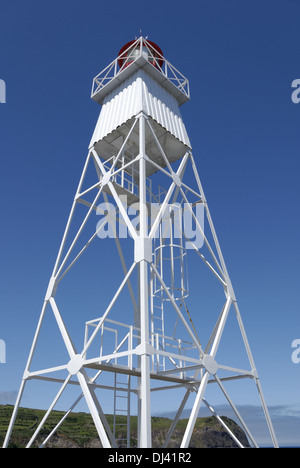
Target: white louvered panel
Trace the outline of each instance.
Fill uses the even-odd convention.
[[[182,120],[177,99],[173,96],[143,70],[139,70],[108,94],[105,99],[99,117],[91,142],[91,145],[100,140],[124,123],[142,111],[148,115],[184,144],[190,147],[190,144],[185,127]]]

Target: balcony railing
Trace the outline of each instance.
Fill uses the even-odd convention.
[[[140,329],[124,323],[106,318],[103,322],[99,331],[100,345],[97,351],[97,357],[89,359],[85,354],[86,365],[92,367],[93,364],[111,364],[126,367],[130,370],[138,370],[140,365],[138,358],[135,352],[137,347],[140,342]],[[151,372],[162,373],[166,372],[173,375],[177,374],[184,379],[188,378],[192,379],[195,370],[188,367],[194,366],[200,363],[199,352],[195,344],[176,338],[155,333],[149,333],[149,342],[153,347],[153,353],[151,356]],[[86,322],[85,327],[85,347],[93,333],[93,328],[97,327],[102,317]]]
[[[140,37],[124,51],[112,62],[94,78],[92,88],[91,97],[95,96],[100,91],[111,81],[125,70],[132,66],[141,56],[145,59],[157,70],[187,98],[190,99],[189,83],[188,79],[181,74],[177,69],[156,50],[151,45],[147,40],[142,37]]]

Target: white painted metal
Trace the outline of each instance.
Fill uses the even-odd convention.
[[[178,103],[175,97],[171,95],[159,84],[143,69],[139,69],[125,81],[115,88],[105,97],[101,111],[89,146],[92,147],[98,142],[135,116],[142,112],[149,116],[185,145],[191,147],[184,123],[183,123]]]
[[[117,371],[114,375],[114,409],[113,430],[113,434],[116,445],[123,448],[130,448],[130,379],[130,375],[118,374]],[[126,436],[121,437],[117,437],[118,431],[123,427],[123,433],[125,432]],[[122,418],[126,417],[125,422],[121,422]]]
[[[59,390],[27,445],[32,446],[48,417],[68,385],[77,386],[82,390],[61,420],[40,445],[44,448],[65,419],[82,399],[86,401],[103,447],[117,447],[120,443],[130,447],[130,416],[132,408],[131,399],[136,398],[138,421],[138,447],[151,447],[151,394],[158,392],[166,394],[177,389],[185,390],[163,445],[167,447],[190,396],[196,396],[181,443],[182,448],[189,447],[200,406],[204,403],[238,445],[243,446],[205,397],[209,385],[214,384],[219,387],[254,447],[258,444],[225,387],[224,382],[250,378],[255,382],[274,447],[278,445],[234,292],[220,247],[185,129],[178,107],[189,98],[188,82],[164,57],[158,62],[149,43],[142,37],[135,41],[133,48],[134,61],[130,64],[125,61],[119,70],[117,59],[94,79],[92,98],[103,105],[75,196],[49,284],[17,399],[3,446],[8,446],[26,383],[34,379],[60,384]],[[79,352],[75,349],[55,297],[58,286],[62,287],[64,278],[107,225],[112,228],[124,276],[110,302],[100,316],[86,322],[83,347]],[[189,242],[193,250],[225,294],[225,302],[205,347],[200,341],[201,330],[193,322],[185,301],[190,292],[187,283],[187,270],[184,264],[189,252],[185,248],[186,235],[179,221],[179,239],[174,236],[175,223],[169,218],[169,237],[164,230],[164,219],[176,202],[184,203],[204,241],[205,253],[193,242]],[[68,354],[68,361],[58,366],[32,370],[31,365],[46,312],[53,315]],[[114,203],[119,222],[127,228],[133,244],[131,266],[127,267],[121,241],[116,228],[109,217],[103,220],[89,239],[73,258],[75,248],[100,200],[108,207],[110,202]],[[233,308],[250,367],[241,369],[222,363],[222,356],[218,352],[228,317]],[[112,320],[111,315],[127,286],[132,306],[132,316],[128,323]],[[95,390],[111,390],[114,400],[114,427],[110,428]],[[122,410],[126,416],[126,441],[118,441],[117,420],[120,399],[127,404]],[[87,211],[75,234],[69,236],[78,203],[86,207]],[[203,204],[208,222],[206,233],[193,210],[193,206],[198,203]],[[134,225],[126,210],[136,201],[139,211],[139,229]],[[88,168],[92,164],[95,171],[95,182],[84,188]],[[165,177],[166,186],[158,189],[154,174],[150,181],[148,177],[156,172]],[[158,201],[156,217],[149,222],[148,205]],[[194,177],[197,186],[192,185],[183,178],[188,166]],[[112,383],[97,381],[105,375],[115,376]],[[166,250],[170,253],[167,264],[160,254]],[[181,163],[175,172],[173,163],[179,159]],[[88,377],[87,371],[95,369],[94,377]],[[179,283],[175,282],[176,272],[180,270]],[[156,67],[148,62],[149,56],[155,61]],[[107,336],[111,345],[108,350],[106,343]],[[224,377],[218,376],[221,371],[228,374]],[[174,327],[170,331],[170,315]],[[65,371],[65,378],[56,374]],[[97,353],[92,347],[99,344]],[[123,195],[127,196],[127,207]]]
[[[190,97],[189,90],[189,81],[177,69],[160,54],[156,58],[153,54],[153,50],[149,42],[142,37],[136,40],[134,45],[129,47],[94,78],[93,83],[91,96],[96,102],[103,103],[103,99],[111,89],[113,89],[117,83],[124,81],[131,73],[140,68],[147,69],[148,73],[155,77],[156,81],[166,88],[170,94],[174,95],[181,104],[187,101]],[[126,58],[126,52],[132,48],[135,50],[135,61],[130,57]],[[123,59],[122,67],[118,68],[118,59]],[[155,67],[147,60],[151,57],[155,64]],[[163,62],[161,67],[159,61]]]

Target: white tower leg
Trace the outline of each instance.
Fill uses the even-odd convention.
[[[146,200],[146,177],[145,144],[145,119],[144,115],[140,115],[139,120],[139,132],[140,154],[139,167],[140,207],[140,231],[139,238],[135,240],[136,246],[136,254],[139,257],[135,260],[140,260],[139,264],[140,282],[139,280],[140,294],[140,317],[141,339],[141,346],[143,350],[140,357],[141,367],[140,392],[140,434],[139,447],[147,448],[151,447],[151,416],[150,393],[150,358],[147,352],[147,346],[149,343],[149,313],[148,309],[149,305],[148,265],[149,258],[146,257],[146,251],[149,246],[147,209]]]

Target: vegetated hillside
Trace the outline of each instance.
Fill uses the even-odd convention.
[[[47,444],[48,448],[96,448],[101,446],[95,427],[90,414],[80,412],[70,414]],[[197,419],[191,441],[190,447],[201,448],[231,448],[238,447],[215,417],[211,416]],[[25,447],[45,413],[43,410],[20,408],[9,445],[10,448],[21,448]],[[172,420],[168,418],[158,417],[152,417],[152,428],[153,448],[161,447],[170,427]],[[45,438],[63,416],[65,412],[53,411],[41,431],[33,447],[38,447]],[[0,405],[0,443],[2,447],[13,408],[11,405]],[[180,442],[187,423],[187,419],[182,419],[178,423],[168,447],[180,447]],[[242,429],[230,418],[222,418],[244,446],[249,447],[247,439]],[[116,439],[126,438],[126,417],[121,415],[118,419],[118,430],[116,434]],[[131,447],[135,447],[137,438],[137,416],[131,416]],[[113,427],[113,415],[106,415],[109,425]],[[122,447],[122,440],[118,445]]]

